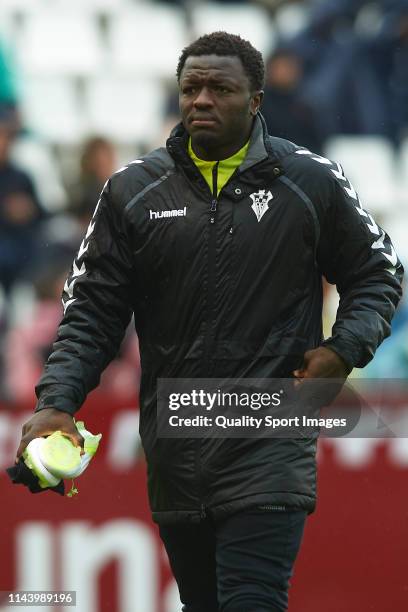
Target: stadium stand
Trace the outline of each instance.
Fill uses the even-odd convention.
[[[56,76],[52,77],[36,76],[30,77],[26,76],[22,83],[21,113],[25,127],[36,136],[41,138],[46,142],[67,145],[79,142],[84,134],[84,119],[77,92],[75,80]]]
[[[59,166],[50,146],[43,141],[28,137],[18,139],[13,148],[12,153],[12,158],[16,163],[21,168],[31,175],[40,200],[48,211],[52,213],[63,209],[67,204],[67,199],[65,190],[62,183]]]
[[[164,97],[164,92],[160,81],[143,78],[133,79],[117,76],[105,76],[86,82],[85,101],[88,115],[87,122],[91,132],[102,133],[111,138],[116,142],[125,144],[140,143],[148,144],[157,137],[160,130],[163,113]]]
[[[398,182],[398,178],[394,151],[389,141],[385,137],[371,136],[358,136],[349,135],[345,136],[333,136],[326,144],[325,151],[328,158],[334,160],[344,160],[343,167],[345,173],[353,184],[359,195],[364,207],[368,207],[373,213],[383,215],[390,214],[397,206],[398,202],[396,186]]]
[[[130,76],[141,76],[172,77],[175,72],[175,68],[180,51],[186,44],[188,40],[184,20],[184,13],[177,7],[155,4],[143,4],[128,11],[122,12],[112,18],[109,30],[110,55],[112,62],[112,68],[119,73],[124,73]]]
[[[248,4],[229,4],[225,5],[214,3],[199,3],[191,10],[192,28],[195,35],[198,36],[208,32],[219,30],[224,30],[233,33],[239,33],[242,37],[247,39],[254,45],[264,54],[268,54],[273,47],[276,41],[276,35],[274,25],[265,9],[256,5]]]
[[[102,45],[96,21],[89,16],[70,10],[59,11],[54,9],[43,11],[36,11],[33,15],[28,14],[18,35],[18,56],[21,68],[25,73],[44,76],[88,76],[93,74],[101,67],[102,55]]]

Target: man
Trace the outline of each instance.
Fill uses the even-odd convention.
[[[30,439],[61,429],[77,444],[82,444],[71,419],[117,350],[133,311],[140,344],[142,371],[140,398],[141,414],[140,431],[147,459],[150,504],[177,580],[185,612],[253,612],[286,610],[288,582],[300,543],[306,515],[315,504],[315,441],[282,439],[164,439],[156,435],[156,391],[158,378],[202,378],[345,377],[354,366],[364,367],[390,329],[390,322],[401,293],[401,268],[389,239],[364,210],[340,167],[289,142],[268,136],[259,109],[262,100],[263,64],[261,55],[246,40],[220,31],[201,38],[182,51],[178,67],[182,123],[173,130],[165,149],[160,149],[118,171],[106,185],[74,264],[63,298],[65,313],[54,349],[37,389],[39,399],[35,414],[24,427],[18,457]],[[321,341],[321,274],[337,285],[342,299],[331,339]]]
[[[35,188],[29,175],[11,160],[11,149],[16,134],[17,124],[15,111],[10,104],[1,101],[1,56],[0,58],[0,290],[6,299],[0,306],[0,397],[7,399],[10,394],[3,372],[5,368],[3,361],[4,343],[11,313],[10,308],[10,297],[15,286],[27,271],[30,263],[37,254],[37,247],[35,238],[45,216],[44,210],[38,200]]]
[[[16,124],[13,112],[6,106],[0,104],[0,285],[8,298],[15,284],[21,277],[36,253],[35,237],[41,223],[45,216],[44,210],[38,200],[35,188],[29,175],[15,164],[11,157],[11,151],[16,132]]]

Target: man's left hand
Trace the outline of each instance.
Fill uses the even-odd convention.
[[[318,347],[318,348],[308,351],[305,354],[302,368],[294,371],[293,373],[300,383],[301,379],[319,378],[333,378],[346,379],[349,373],[349,371],[345,363],[338,354],[326,347]]]

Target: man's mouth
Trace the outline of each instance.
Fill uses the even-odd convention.
[[[193,116],[190,121],[191,125],[195,126],[196,127],[210,127],[216,124],[216,120],[212,117],[204,116]]]

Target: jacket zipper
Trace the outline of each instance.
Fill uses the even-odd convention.
[[[213,297],[215,286],[215,264],[216,256],[215,252],[216,238],[216,217],[218,200],[217,195],[218,161],[214,166],[212,172],[212,197],[210,205],[210,221],[208,252],[208,285],[207,294],[208,298],[207,323],[207,332],[205,342],[205,359],[207,366],[207,371],[208,377],[211,373],[210,362],[211,348],[213,336],[212,332],[213,310]],[[202,477],[201,454],[202,440],[197,438],[196,459],[196,464],[200,505],[200,519],[206,518],[206,510],[205,505],[202,500]]]
[[[215,282],[216,246],[216,217],[218,201],[217,187],[218,171],[218,166],[219,162],[217,162],[212,169],[212,197],[210,207],[210,221],[208,251],[208,262],[207,315],[207,329],[205,345],[205,358],[207,366],[207,374],[211,375],[210,362],[210,358],[212,351],[213,329],[212,331]]]

